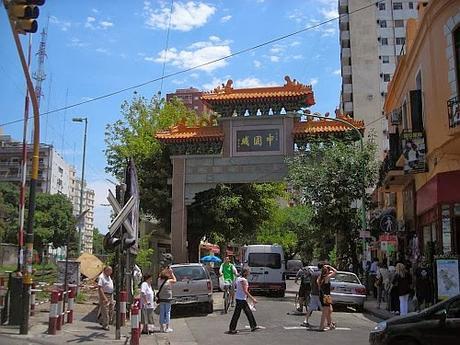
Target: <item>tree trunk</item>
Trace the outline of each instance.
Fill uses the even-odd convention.
[[[200,262],[199,253],[199,251],[200,239],[196,237],[188,236],[188,256],[189,262]]]

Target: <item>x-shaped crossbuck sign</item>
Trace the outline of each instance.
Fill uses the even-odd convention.
[[[122,207],[113,194],[109,189],[109,194],[107,199],[113,208],[116,215],[109,227],[109,232],[113,235],[122,224],[126,227],[125,228],[132,238],[136,235],[131,223],[128,219],[129,215],[132,211],[136,201],[134,196],[131,196],[127,203]]]

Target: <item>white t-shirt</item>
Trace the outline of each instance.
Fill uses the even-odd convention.
[[[103,292],[105,293],[109,293],[109,294],[113,293],[113,288],[114,290],[113,283],[113,282],[110,276],[106,276],[103,271],[103,273],[101,273],[98,279],[98,286],[102,287]]]
[[[144,304],[144,299],[142,299],[144,309],[145,308],[153,308],[154,306],[154,292],[152,288],[147,282],[143,282],[141,285],[141,292],[145,297],[146,302],[147,300],[147,305]]]
[[[247,298],[247,296],[243,289],[243,285],[244,283],[247,287],[248,286],[248,282],[246,278],[242,277],[238,277],[236,281],[236,289],[235,298],[238,300],[246,300]]]

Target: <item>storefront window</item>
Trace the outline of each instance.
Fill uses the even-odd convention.
[[[452,249],[451,246],[451,226],[450,209],[449,205],[443,205],[442,208],[442,233],[443,253],[445,254],[450,253]]]
[[[424,248],[426,248],[426,245],[430,242],[432,241],[431,237],[431,226],[429,225],[423,227],[423,238]]]

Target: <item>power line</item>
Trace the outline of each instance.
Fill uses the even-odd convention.
[[[164,77],[165,73],[166,61],[167,54],[169,47],[169,41],[171,24],[173,7],[174,5],[174,0],[171,0],[170,12],[169,16],[169,20],[168,24],[167,31],[165,46],[163,57],[162,76],[160,87],[159,95],[161,96],[162,92]]]
[[[111,97],[118,94],[145,86],[152,83],[173,77],[222,61],[257,49],[305,32],[312,30],[337,20],[342,17],[351,15],[376,5],[386,0],[379,0],[370,4],[357,9],[346,14],[342,14],[338,16],[318,23],[276,38],[264,42],[238,51],[229,55],[187,68],[180,71],[175,72],[131,86],[99,96],[83,101],[67,106],[56,109],[40,114],[41,116],[77,107],[81,105]],[[5,126],[21,122],[23,121],[23,119],[19,119],[3,123],[0,124],[0,126]]]

